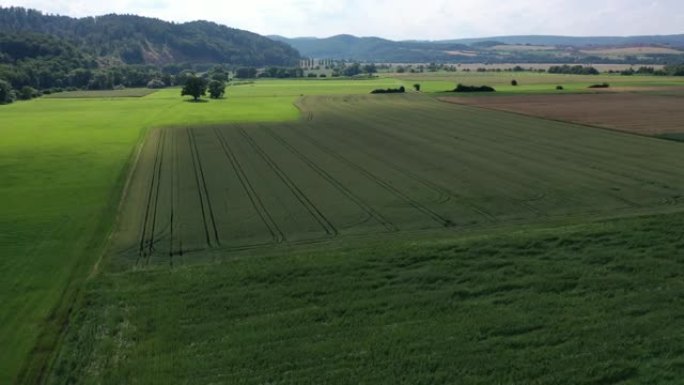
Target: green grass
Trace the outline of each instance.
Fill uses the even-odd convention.
[[[487,345],[466,345],[464,354],[452,354],[459,344],[472,338],[467,328],[445,348],[444,328],[494,321],[499,307],[490,296],[488,305],[463,313],[463,307],[444,311],[429,300],[431,291],[419,286],[416,297],[408,295],[422,276],[396,258],[422,258],[438,272],[470,251],[445,251],[433,242],[459,233],[402,233],[385,245],[362,240],[348,243],[360,249],[332,250],[327,245],[269,249],[260,257],[245,250],[232,259],[219,249],[210,257],[223,263],[171,269],[157,262],[140,271],[131,270],[130,260],[109,254],[99,273],[87,279],[102,252],[116,215],[120,195],[137,145],[152,127],[177,126],[177,130],[209,124],[242,123],[259,144],[271,148],[255,122],[281,122],[289,140],[298,141],[300,111],[291,102],[300,95],[367,94],[371,89],[412,85],[412,81],[381,78],[372,80],[264,81],[227,88],[227,99],[194,104],[178,98],[179,89],[163,90],[141,98],[41,99],[0,107],[0,304],[0,384],[15,382],[23,369],[22,383],[32,383],[48,373],[53,383],[120,383],[217,382],[234,375],[241,381],[282,382],[371,381],[380,373],[380,381],[415,383],[417,379],[449,379],[439,352],[460,360],[475,358],[460,373],[473,384],[495,378],[505,383],[534,374],[524,367],[517,377],[501,377],[504,363],[522,367],[513,348],[505,348],[497,367],[477,366]],[[485,200],[504,220],[504,227],[532,221],[529,207],[516,213],[516,205],[499,199],[512,194],[543,213],[558,214],[566,224],[603,217],[588,209],[618,215],[678,210],[682,179],[676,151],[681,144],[558,124],[527,127],[531,119],[501,114],[473,114],[473,110],[402,95],[385,104],[385,96],[360,100],[338,96],[304,101],[323,100],[324,113],[303,104],[303,111],[313,111],[314,134],[331,148],[378,174],[380,161],[366,152],[376,148],[379,159],[400,158],[397,167],[424,174],[433,183],[462,186],[461,169],[478,164],[500,174],[499,180],[471,169],[470,180],[478,182],[458,192]],[[681,255],[670,252],[680,239],[655,237],[659,230],[643,233],[641,220],[616,225],[627,239],[656,239],[646,256],[664,260],[651,275],[631,273],[645,285],[619,287],[607,293],[590,289],[578,292],[579,318],[572,318],[569,310],[557,316],[571,326],[591,315],[597,326],[590,330],[571,328],[578,341],[603,354],[605,365],[582,375],[600,384],[603,373],[613,373],[604,383],[624,377],[667,383],[668,376],[681,373],[682,363],[669,355],[682,353],[665,343],[661,351],[654,347],[659,330],[672,341],[681,342],[681,336],[667,329],[664,317],[678,317],[681,305],[671,304],[672,310],[656,316],[649,325],[660,325],[636,334],[639,319],[624,319],[635,342],[630,346],[613,334],[599,350],[595,337],[614,329],[614,312],[596,313],[592,303],[620,308],[622,295],[642,301],[674,298],[663,283],[661,292],[648,284],[665,277],[665,270],[681,276]],[[365,286],[366,277],[382,277],[387,271],[413,279],[396,287],[403,300]],[[584,255],[622,253],[635,264],[638,259],[620,239],[590,247]],[[510,295],[521,295],[524,307],[505,310],[516,316],[546,313],[525,290],[512,289]],[[527,250],[526,240],[494,238],[483,241],[503,250]],[[350,313],[343,323],[328,329],[326,318],[308,324],[311,315]],[[483,275],[465,288],[479,292],[481,285],[496,284],[495,271],[482,267]],[[610,361],[609,355],[629,351],[642,349],[648,369],[632,369],[638,362],[634,355]],[[538,270],[524,264],[518,275],[541,279],[549,267],[543,258]],[[418,215],[400,214],[406,207],[383,206],[381,199],[376,207],[395,211],[405,224],[421,224]],[[462,128],[477,145],[473,147],[448,133],[449,124]],[[298,162],[281,148],[273,156],[282,158],[289,173]],[[382,175],[391,185],[403,186],[403,177],[394,171]],[[521,163],[533,171],[524,184],[514,167]],[[534,162],[521,155],[532,150],[554,163]],[[574,217],[572,203],[556,204],[570,196],[586,211]],[[472,248],[487,264],[486,246],[479,243]],[[410,194],[425,200],[424,188],[414,183]],[[680,220],[675,215],[663,227],[678,231]],[[60,357],[52,371],[48,365],[57,346]],[[559,357],[585,356],[569,347]],[[592,240],[593,229],[579,231],[577,237]],[[481,198],[481,192],[501,181],[500,188]],[[455,290],[453,283],[433,284],[440,290]],[[614,198],[623,194],[628,201],[642,205],[635,208]],[[326,171],[339,173],[335,161],[327,161]],[[272,353],[264,354],[264,340],[275,344]],[[206,354],[228,347],[226,351],[213,360]],[[581,260],[564,266],[582,272]],[[308,343],[292,345],[310,330]],[[529,353],[538,358],[546,351],[530,347]],[[413,141],[415,146],[397,146],[398,139]],[[349,137],[337,121],[349,121]],[[553,166],[558,166],[571,176],[557,176]],[[400,365],[417,365],[403,376]],[[567,367],[550,365],[567,378]],[[282,296],[289,291],[296,294],[294,303]],[[494,155],[502,157],[499,164],[485,159]],[[419,133],[427,120],[437,124]],[[595,187],[589,171],[601,176]],[[305,302],[318,296],[330,302]],[[578,133],[594,138],[585,144]],[[346,184],[354,189],[358,174]],[[335,293],[323,294],[329,282]],[[242,155],[258,161],[259,153]],[[71,319],[65,341],[63,326]],[[437,355],[428,354],[433,340]],[[84,281],[89,286],[79,301]],[[553,242],[545,254],[554,256]],[[445,244],[464,245],[456,239]],[[293,363],[282,357],[301,358]],[[373,128],[363,132],[368,120]],[[477,314],[472,320],[462,314]],[[383,136],[391,146],[383,147]]]
[[[368,92],[378,85],[395,83],[389,79],[364,82],[302,82],[260,81],[258,89],[248,85],[228,88],[227,99],[205,103],[191,103],[180,99],[180,89],[163,90],[141,98],[93,98],[73,99],[43,98],[0,107],[0,253],[0,301],[3,305],[0,323],[0,383],[12,383],[33,349],[39,357],[50,348],[35,348],[39,337],[43,332],[48,343],[60,330],[55,330],[55,320],[62,319],[69,307],[58,307],[67,289],[78,287],[101,253],[105,238],[112,225],[126,174],[126,165],[148,127],[229,122],[296,120],[300,114],[292,104],[294,97],[304,93],[341,92]]]
[[[681,328],[684,263],[684,217],[679,214],[555,229],[434,242],[401,241],[364,250],[327,250],[266,256],[251,255],[218,263],[175,268],[162,267],[121,273],[106,272],[88,285],[84,308],[74,322],[48,384],[82,383],[119,384],[183,383],[188,384],[409,384],[432,383],[485,384],[678,384],[684,374],[684,335]]]
[[[593,76],[569,75],[523,72],[516,73],[510,72],[493,72],[479,73],[475,72],[465,73],[461,72],[455,73],[439,72],[441,73],[403,74],[395,77],[407,84],[421,83],[422,92],[442,92],[454,89],[459,82],[468,85],[488,85],[494,87],[498,93],[541,93],[572,92],[592,92],[587,88],[593,84],[607,82],[613,87],[645,87],[684,86],[684,80],[680,77],[629,76],[605,74]],[[555,91],[556,85],[563,85],[564,91]],[[518,80],[518,86],[511,86],[511,80]]]

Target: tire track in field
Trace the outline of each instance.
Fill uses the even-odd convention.
[[[241,185],[252,205],[271,235],[275,244],[281,243],[286,240],[284,233],[280,229],[270,213],[264,205],[260,197],[249,180],[245,172],[225,138],[218,128],[214,128],[214,132],[226,157],[229,161],[233,169],[236,174]]]
[[[194,130],[188,127],[187,132],[190,144],[191,152],[195,174],[195,178],[201,205],[201,210],[206,237],[206,240],[209,247],[213,247],[214,243],[218,246],[220,246],[220,239],[214,216],[213,210],[209,196],[203,169],[197,145]],[[207,209],[205,211],[204,203],[206,199]],[[212,232],[214,237],[214,242],[212,242],[211,236]],[[207,219],[211,222],[208,226]]]
[[[293,194],[296,198],[306,209],[319,224],[328,235],[333,237],[338,235],[338,231],[332,223],[313,203],[289,177],[255,141],[252,137],[247,134],[241,127],[238,131],[252,147],[277,175]]]
[[[284,139],[278,135],[274,133],[271,129],[267,127],[263,130],[286,148],[293,154],[308,165],[313,171],[321,177],[326,180],[345,196],[349,199],[370,216],[382,225],[390,232],[395,232],[399,230],[393,223],[356,195],[340,182],[294,147]]]
[[[146,252],[147,244],[147,229],[150,215],[153,205],[152,200],[159,197],[154,195],[155,191],[155,182],[158,182],[157,177],[160,160],[160,154],[163,150],[161,137],[162,137],[164,131],[160,131],[155,152],[152,174],[152,178],[150,178],[150,184],[148,192],[147,202],[145,208],[145,214],[142,225],[139,245],[138,256],[136,259],[136,265],[140,263],[141,258],[145,259],[148,257]],[[159,190],[157,187],[156,191],[158,194]]]
[[[161,151],[160,156],[156,179],[157,179],[155,197],[153,214],[152,215],[152,226],[150,232],[150,238],[148,244],[148,252],[146,258],[146,264],[149,264],[151,256],[155,251],[155,231],[157,223],[157,215],[159,202],[159,198],[161,189],[161,180],[163,168],[165,152],[166,148],[166,130],[162,130],[160,134]]]
[[[370,172],[361,166],[353,162],[314,139],[303,130],[299,130],[303,138],[304,138],[315,146],[339,160],[350,167],[356,170],[366,177],[382,187],[386,190],[404,201],[414,208],[430,217],[435,221],[439,223],[444,227],[451,227],[455,226],[455,223],[449,219],[444,217],[411,198],[390,184]]]
[[[452,198],[457,199],[459,204],[461,204],[467,207],[486,218],[492,222],[498,222],[498,219],[494,215],[483,209],[471,203],[466,202],[466,199],[459,194],[455,193],[449,189],[444,187],[405,168],[399,166],[376,155],[370,151],[366,150],[359,146],[354,147],[369,157],[409,178],[418,182],[427,188],[447,198],[446,200],[442,200],[438,203],[445,203]],[[351,128],[359,134],[363,134],[362,130]],[[347,140],[343,139],[348,143],[351,143]]]

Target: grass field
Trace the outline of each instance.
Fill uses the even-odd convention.
[[[681,169],[681,144],[445,104],[421,95],[361,97],[372,89],[412,84],[413,79],[382,78],[368,81],[263,81],[228,88],[228,99],[188,104],[175,88],[136,98],[37,99],[0,108],[0,293],[0,383],[275,383],[397,383],[436,382],[495,383],[538,379],[540,383],[560,383],[571,375],[581,383],[651,382],[674,383],[682,375],[681,336],[674,328],[681,319],[681,238],[682,220],[679,214],[587,224],[601,218],[679,212],[684,180]],[[105,249],[129,170],[142,143],[141,152],[110,248]],[[555,303],[559,312],[550,314],[542,305]],[[483,358],[494,348],[496,361]]]
[[[684,85],[681,78],[674,77],[646,76],[625,76],[608,74],[594,75],[569,75],[523,72],[516,73],[508,72],[486,72],[482,73],[472,72],[468,73],[460,72],[455,73],[441,72],[443,73],[405,74],[391,75],[409,85],[416,83],[421,83],[422,92],[442,92],[453,90],[459,82],[468,85],[488,85],[494,87],[498,94],[541,93],[595,92],[587,88],[591,85],[607,82],[614,88],[627,87],[634,88],[641,87],[646,88]],[[563,85],[564,91],[555,91],[556,85]],[[511,86],[511,80],[518,80],[518,86]]]

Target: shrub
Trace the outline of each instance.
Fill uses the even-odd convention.
[[[9,82],[2,80],[0,80],[0,105],[3,104],[8,104],[13,102],[15,97],[15,95]]]
[[[512,80],[511,83],[512,86],[518,86],[518,84],[517,80]]]
[[[327,78],[327,75],[323,73],[322,73],[318,76],[321,78]]]
[[[462,84],[458,84],[456,88],[452,91],[451,92],[467,93],[468,92],[495,92],[495,89],[489,86],[484,85],[482,86],[467,86]]]
[[[405,88],[406,87],[402,86],[396,89],[389,88],[387,89],[378,89],[371,91],[371,94],[382,94],[401,93],[405,93]]]
[[[415,90],[415,91],[420,92],[421,90],[421,85],[417,83],[413,85],[413,86]]]
[[[317,75],[314,73],[310,73],[306,76],[309,78],[317,78]]]
[[[151,79],[147,84],[147,88],[152,89],[160,89],[165,87],[166,85],[164,82],[159,79]]]
[[[557,87],[556,85],[556,90],[564,90],[564,87],[562,85],[558,85]]]
[[[606,82],[599,84],[595,84],[588,87],[589,88],[593,89],[604,88],[608,88],[610,87],[609,83],[604,83]]]
[[[18,96],[20,100],[29,100],[33,98],[39,97],[41,95],[40,92],[32,87],[28,86],[25,86],[20,89]]]

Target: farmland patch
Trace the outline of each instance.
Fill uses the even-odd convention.
[[[352,236],[388,236],[425,231],[440,231],[446,234],[473,228],[560,220],[569,217],[593,218],[677,208],[684,190],[684,173],[678,165],[683,159],[677,143],[654,141],[616,133],[498,112],[448,105],[420,95],[392,96],[365,96],[304,97],[298,104],[306,119],[288,123],[233,124],[209,127],[180,127],[152,131],[138,163],[116,238],[116,252],[129,265],[180,264],[250,249],[320,243]]]
[[[659,95],[644,93],[615,93],[576,95],[549,95],[503,96],[494,98],[484,97],[454,98],[456,97],[440,98],[448,102],[513,112],[545,118],[592,125],[636,133],[653,135],[684,132],[684,110],[682,104],[681,94],[675,89],[670,89],[671,95]]]

